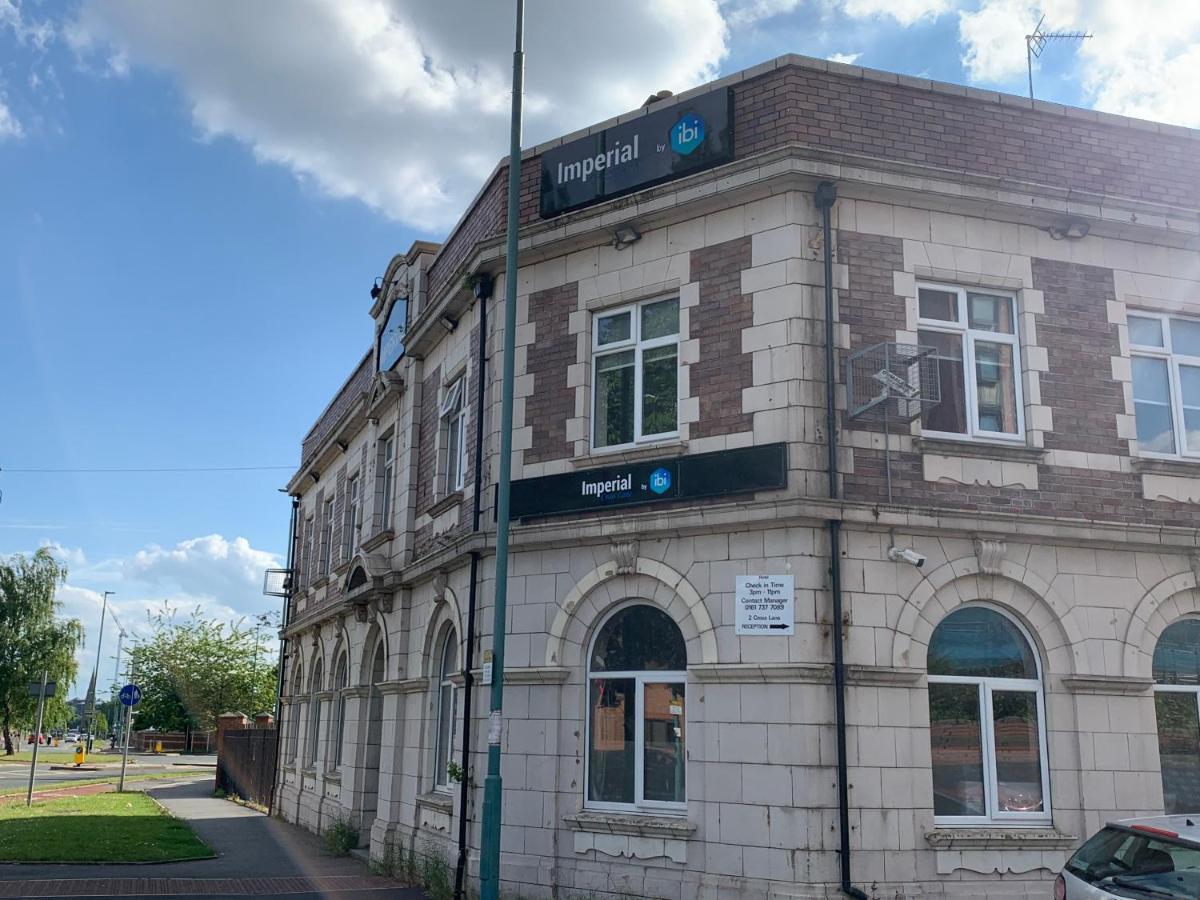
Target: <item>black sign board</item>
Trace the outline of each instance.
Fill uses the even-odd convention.
[[[782,488],[787,484],[787,444],[777,443],[747,448],[686,456],[514,481],[511,486],[510,519],[598,510],[674,500],[704,498]]]
[[[39,682],[30,682],[28,685],[28,695],[32,697],[39,697],[42,693],[42,684]],[[56,688],[56,682],[52,681],[47,681],[45,685],[45,692],[44,696],[48,698],[55,696]]]
[[[403,356],[405,349],[404,342],[407,326],[407,312],[408,302],[407,298],[395,298],[379,340],[378,371],[383,372],[391,370]]]
[[[543,219],[730,161],[733,157],[732,91],[726,88],[710,92],[579,139],[541,154],[540,213]]]

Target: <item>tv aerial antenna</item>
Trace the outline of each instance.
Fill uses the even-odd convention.
[[[1027,61],[1030,101],[1034,99],[1032,71],[1032,59],[1040,57],[1048,43],[1055,41],[1080,41],[1092,38],[1094,34],[1083,31],[1043,31],[1042,27],[1045,17],[1044,13],[1031,34],[1026,35],[1027,53]]]

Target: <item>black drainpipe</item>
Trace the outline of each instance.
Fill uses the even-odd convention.
[[[463,694],[461,767],[464,781],[460,787],[458,853],[455,871],[454,899],[461,900],[464,896],[464,885],[468,852],[468,801],[470,781],[469,773],[472,717],[473,674],[478,580],[480,553],[473,550],[470,555],[469,593],[464,660],[464,689]],[[487,304],[492,294],[492,280],[484,273],[476,289],[480,307],[475,424],[474,485],[473,491],[472,532],[478,533],[480,525],[482,494],[482,460],[484,393],[486,381]]]
[[[289,536],[286,558],[287,573],[284,584],[284,597],[281,630],[285,630],[289,622],[290,607],[294,590],[294,574],[292,570],[295,558],[296,526],[300,502],[298,497],[292,496]],[[285,683],[284,667],[286,656],[287,638],[282,638],[280,643],[275,716],[276,735],[275,740],[275,753],[276,765],[271,777],[277,778],[281,763],[280,754],[281,735],[283,730],[282,711],[282,694]],[[273,783],[270,793],[267,814],[272,815],[274,807],[277,783]]]
[[[834,672],[840,835],[840,868],[842,892],[856,900],[868,900],[867,895],[852,884],[846,736],[844,648],[840,560],[840,520],[831,517],[827,522],[830,550],[830,585],[832,605],[832,628],[834,659]],[[836,377],[834,332],[833,267],[831,232],[831,209],[837,198],[836,183],[822,181],[815,190],[814,201],[822,216],[824,261],[826,420],[828,495],[831,500],[839,499],[835,393]]]

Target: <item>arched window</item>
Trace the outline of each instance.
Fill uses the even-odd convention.
[[[451,787],[448,770],[455,732],[456,708],[456,687],[452,679],[457,669],[457,642],[454,629],[448,626],[444,632],[439,659],[437,701],[437,723],[435,757],[435,784],[438,788],[447,789]]]
[[[335,668],[334,689],[337,693],[334,699],[335,707],[335,727],[332,734],[333,746],[330,756],[334,768],[341,767],[343,756],[343,746],[346,716],[346,698],[344,690],[348,685],[348,673],[347,656],[344,650],[340,655]]]
[[[298,762],[300,753],[300,723],[302,714],[301,709],[301,701],[303,690],[303,681],[300,661],[297,655],[296,666],[292,685],[290,711],[291,716],[289,745],[290,757],[294,762]]]
[[[1193,812],[1200,808],[1200,617],[1178,621],[1167,627],[1160,637],[1153,658],[1153,676],[1155,680],[1155,700],[1165,812],[1169,814]]]
[[[587,803],[595,808],[682,808],[685,802],[685,729],[686,645],[673,619],[656,607],[640,604],[621,608],[598,630],[589,656],[588,684],[589,689]]]
[[[1050,818],[1044,705],[1039,661],[1027,636],[1015,621],[993,608],[972,605],[954,611],[939,624],[931,638],[928,655],[929,708],[935,819],[948,824],[1048,822]]]
[[[312,676],[310,683],[309,720],[307,763],[311,766],[316,764],[318,757],[322,704],[320,693],[322,689],[322,662],[318,659],[314,665]]]

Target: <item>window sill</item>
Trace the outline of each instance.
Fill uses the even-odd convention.
[[[367,552],[371,552],[390,541],[394,538],[394,532],[389,529],[377,533],[365,541],[361,545],[361,549]]]
[[[581,811],[566,815],[562,818],[570,830],[584,832],[628,835],[642,837],[654,837],[687,841],[696,830],[696,825],[681,817],[600,811]]]
[[[326,782],[340,784],[342,779],[341,771],[335,768],[333,769],[326,769],[324,776]]]
[[[688,441],[676,438],[637,446],[611,450],[603,449],[593,450],[588,453],[571,458],[570,463],[577,468],[587,468],[618,463],[626,463],[644,461],[662,456],[664,452],[671,451],[681,452],[687,449]]]
[[[445,496],[432,505],[428,511],[429,515],[435,517],[451,509],[459,504],[463,498],[464,492],[460,489]]]
[[[1044,458],[1047,452],[1040,448],[1032,448],[1021,442],[1006,443],[966,438],[960,440],[919,436],[914,439],[914,446],[920,452],[950,456],[969,457],[995,460],[1040,463]]]
[[[1164,474],[1182,476],[1200,476],[1200,459],[1133,456],[1130,461],[1133,472],[1141,473]]]
[[[444,789],[436,788],[434,790],[417,796],[416,801],[417,805],[422,807],[436,810],[450,815],[453,810],[453,795]]]
[[[939,826],[925,834],[926,842],[933,848],[946,850],[955,849],[979,849],[992,850],[1015,849],[1065,849],[1075,845],[1077,838],[1059,831],[1051,825],[1039,826]]]

